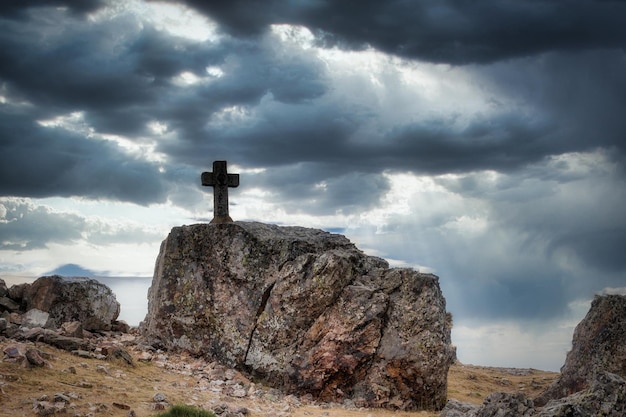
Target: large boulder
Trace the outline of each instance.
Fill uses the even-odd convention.
[[[162,244],[148,298],[148,312],[140,331],[152,344],[171,349],[182,349],[248,372],[270,385],[291,393],[310,393],[323,400],[353,399],[357,405],[411,409],[444,407],[446,400],[447,372],[456,355],[450,340],[451,321],[436,276],[407,269],[390,269],[384,260],[365,255],[343,236],[301,227],[283,227],[258,223],[236,222],[224,224],[204,224],[174,228]]]
[[[564,416],[573,417],[594,417],[598,416],[611,417],[621,417],[626,416],[626,381],[618,375],[607,372],[597,372],[590,383],[589,388],[566,397],[549,401],[537,414],[538,417],[560,417]]]
[[[30,285],[24,288],[22,302],[25,306],[25,310],[37,309],[49,314],[49,326],[58,327],[65,322],[80,321],[84,329],[92,331],[99,330],[110,330],[112,322],[116,320],[120,311],[120,305],[110,288],[93,279],[80,277],[65,278],[60,276],[47,276],[39,278]]]
[[[612,417],[622,417],[626,415],[626,381],[619,376],[608,372],[598,372],[594,376],[588,388],[563,398],[550,400],[544,407],[538,407],[522,393],[504,393],[498,392],[489,394],[481,406],[472,404],[462,403],[455,400],[450,400],[441,412],[440,417],[533,417],[595,417],[599,416]]]
[[[543,405],[552,399],[558,399],[589,388],[596,379],[598,373],[609,372],[626,378],[626,296],[618,295],[596,296],[587,315],[577,326],[574,333],[572,344],[572,349],[567,355],[565,363],[561,369],[561,374],[534,402],[538,405]]]

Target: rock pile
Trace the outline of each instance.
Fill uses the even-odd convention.
[[[0,279],[0,313],[8,323],[30,327],[58,328],[65,323],[79,322],[82,329],[89,331],[108,330],[119,324],[116,320],[119,314],[120,306],[110,288],[93,279],[78,277],[66,278],[58,276],[46,276],[38,279],[31,284],[25,283],[7,288],[6,283]]]
[[[91,357],[112,358],[122,359],[128,363],[132,362],[128,354],[104,343],[100,336],[111,331],[128,331],[129,327],[124,321],[116,321],[119,313],[120,306],[111,290],[106,286],[90,278],[63,278],[59,276],[40,277],[33,284],[22,284],[7,288],[6,283],[0,279],[0,335],[21,342],[42,342],[58,348]],[[25,348],[23,344],[17,343],[8,347],[4,352],[7,359],[33,366],[45,366],[45,359],[37,349]]]
[[[317,399],[340,402],[347,399],[359,406],[410,409],[432,408],[441,409],[446,401],[447,372],[455,357],[455,351],[450,341],[451,317],[445,310],[445,302],[436,276],[407,269],[390,269],[384,260],[365,255],[343,236],[301,227],[282,227],[258,223],[237,222],[225,224],[175,227],[162,245],[148,297],[148,313],[140,328],[148,343],[157,348],[185,351],[248,373],[269,385],[288,393],[313,396]]]

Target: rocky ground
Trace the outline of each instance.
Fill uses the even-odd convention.
[[[340,404],[317,403],[310,397],[285,396],[279,392],[255,383],[236,371],[184,355],[175,355],[152,351],[137,344],[137,337],[132,331],[128,334],[106,335],[97,343],[101,346],[116,346],[131,356],[132,365],[124,355],[106,355],[95,352],[61,350],[44,343],[6,339],[0,340],[3,359],[0,363],[0,415],[5,416],[61,414],[75,416],[150,416],[172,404],[189,404],[212,410],[221,416],[373,416],[413,416],[430,417],[439,416],[438,412],[406,412],[357,408],[350,400]],[[464,402],[480,404],[488,393],[495,391],[524,393],[532,398],[543,390],[557,377],[557,373],[526,369],[492,368],[455,364],[449,371],[448,397]]]

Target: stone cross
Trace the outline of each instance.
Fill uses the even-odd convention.
[[[212,186],[214,189],[214,217],[210,223],[215,224],[225,223],[233,221],[229,214],[228,191],[229,187],[239,187],[239,174],[227,174],[227,161],[213,161],[213,172],[203,172],[201,176],[202,186]]]

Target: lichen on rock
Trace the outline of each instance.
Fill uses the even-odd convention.
[[[268,384],[289,393],[311,394],[323,400],[336,401],[348,398],[363,406],[390,407],[405,409],[440,409],[445,405],[447,372],[455,357],[455,351],[450,340],[450,321],[436,276],[407,269],[390,269],[385,260],[365,255],[344,236],[315,229],[270,225],[261,223],[236,222],[224,224],[202,224],[174,228],[162,244],[148,298],[148,312],[140,330],[149,343],[171,349],[183,349],[192,353],[247,372]]]

